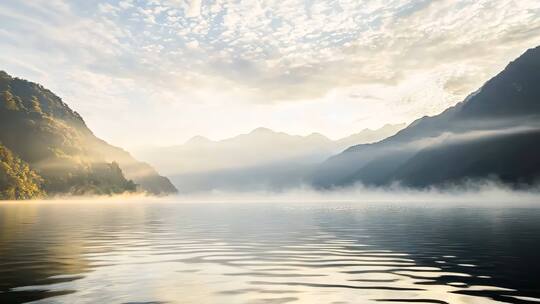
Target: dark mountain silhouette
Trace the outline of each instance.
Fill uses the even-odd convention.
[[[321,165],[313,176],[312,182],[317,186],[322,187],[342,186],[359,182],[370,185],[385,185],[396,183],[418,187],[462,183],[466,181],[484,179],[495,179],[514,185],[534,184],[540,174],[538,157],[540,150],[540,136],[537,130],[540,126],[538,118],[540,114],[540,46],[527,51],[517,59],[509,64],[503,71],[483,85],[480,89],[467,97],[464,101],[436,116],[419,119],[395,135],[376,143],[352,146],[342,153],[331,158]]]
[[[139,190],[155,194],[163,194],[175,192],[175,188],[166,178],[161,176],[149,165],[137,161],[124,150],[110,145],[95,136],[88,128],[80,115],[72,110],[57,96],[40,85],[21,79],[12,77],[0,70],[0,142],[16,156],[29,165],[31,169],[43,179],[42,189],[49,194],[110,194],[136,190],[136,183]]]

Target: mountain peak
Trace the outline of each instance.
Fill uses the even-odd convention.
[[[305,137],[322,137],[326,138],[327,137],[322,134],[317,132],[314,132],[310,134]]]
[[[540,102],[538,102],[540,77],[540,46],[526,50],[527,51],[507,65],[505,69],[487,82],[476,92],[470,97],[463,102],[458,115],[464,118],[507,118],[540,114]]]
[[[309,140],[326,141],[330,141],[330,139],[322,134],[320,133],[315,132],[306,136],[305,139]]]
[[[185,144],[190,145],[196,145],[207,144],[212,142],[211,140],[203,136],[198,135],[191,138],[187,141],[186,140]]]
[[[249,134],[275,134],[276,132],[268,128],[263,127],[259,127],[251,131]]]

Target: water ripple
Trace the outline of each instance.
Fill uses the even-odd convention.
[[[197,303],[354,303],[387,302],[416,303],[537,303],[540,298],[540,282],[534,277],[540,270],[533,248],[540,242],[540,214],[539,210],[487,209],[482,210],[444,209],[404,209],[400,214],[389,208],[370,208],[352,205],[330,208],[320,205],[304,204],[297,208],[283,204],[265,205],[174,204],[142,203],[129,206],[100,204],[93,206],[72,204],[63,205],[0,205],[0,303],[122,303],[126,304]]]

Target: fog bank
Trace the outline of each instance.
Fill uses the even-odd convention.
[[[329,190],[316,190],[310,187],[302,187],[280,192],[269,191],[237,192],[214,191],[196,194],[187,194],[164,198],[163,201],[190,202],[206,202],[225,203],[234,202],[257,203],[286,202],[294,203],[315,202],[329,202],[374,203],[378,202],[386,203],[422,204],[427,206],[431,203],[436,204],[442,203],[472,205],[497,206],[540,206],[540,187],[524,190],[517,190],[498,183],[490,181],[486,182],[470,183],[466,185],[441,188],[431,188],[422,190],[402,187],[398,185],[387,187],[367,187],[360,185],[342,188],[336,188]]]
[[[280,191],[264,190],[235,192],[218,190],[195,193],[187,193],[160,197],[143,193],[129,193],[110,196],[56,196],[38,200],[16,201],[4,201],[0,200],[0,204],[45,204],[64,203],[118,204],[159,203],[277,203],[351,203],[355,204],[388,203],[393,205],[434,207],[438,206],[527,207],[540,207],[540,185],[523,189],[516,189],[492,180],[485,180],[444,187],[435,187],[420,189],[403,187],[397,184],[386,187],[370,187],[359,184],[353,186],[321,190],[306,186]]]

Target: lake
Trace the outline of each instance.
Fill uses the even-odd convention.
[[[319,202],[314,203],[182,203],[137,200],[128,202],[44,202],[0,203],[0,303],[167,303],[334,303],[540,303],[540,208],[530,207],[517,208],[430,204],[354,203]]]

